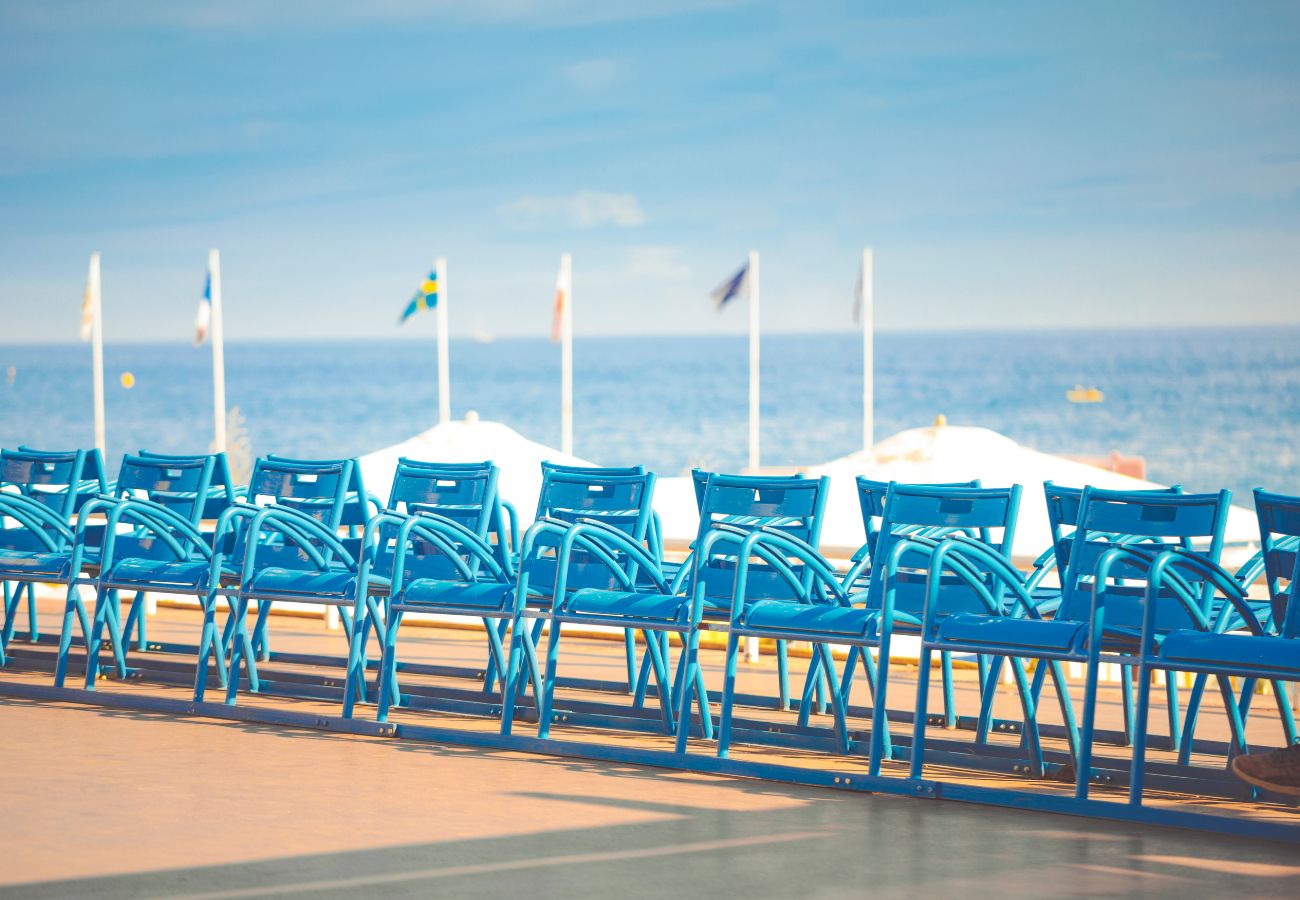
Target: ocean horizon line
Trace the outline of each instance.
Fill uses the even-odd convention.
[[[877,328],[875,334],[879,337],[890,337],[1032,334],[1037,335],[1089,335],[1163,333],[1167,334],[1217,332],[1239,334],[1254,332],[1274,332],[1279,329],[1300,331],[1300,320],[1256,323],[1187,323],[1175,325],[1143,324],[1119,326],[1115,325],[1005,326],[971,328]],[[226,337],[226,344],[253,345],[338,345],[417,343],[433,339],[431,332],[387,336],[369,335],[351,338],[339,336],[288,336]],[[574,339],[607,341],[748,339],[746,332],[602,332],[587,334],[575,331]],[[552,342],[546,334],[495,334],[488,332],[486,341],[480,333],[454,333],[449,336],[450,343],[475,344],[514,342]],[[860,329],[840,329],[782,330],[762,333],[763,338],[807,338],[820,336],[838,338],[860,335]],[[117,340],[106,335],[104,344],[121,347],[173,346],[192,342],[181,338],[171,339]],[[0,340],[0,347],[43,348],[64,348],[85,343],[77,339],[51,341]]]

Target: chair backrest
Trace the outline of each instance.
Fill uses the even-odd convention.
[[[116,497],[145,499],[165,507],[198,528],[208,512],[217,515],[235,500],[224,453],[187,456],[143,452],[124,455],[113,490]],[[118,558],[170,559],[175,555],[167,544],[148,531],[117,534],[115,551]],[[86,536],[88,543],[98,543],[100,535],[97,531]]]
[[[341,477],[334,473],[345,463],[351,463],[348,473],[341,476],[344,485],[341,500],[327,494],[323,487],[316,497],[308,484],[297,481],[290,489],[291,493],[282,496],[273,502],[303,511],[334,529],[348,528],[353,536],[366,524],[373,512],[378,511],[379,501],[373,500],[374,511],[371,507],[371,498],[365,493],[360,466],[356,459],[308,459],[269,454],[258,460],[268,472],[268,466],[281,465],[295,472],[294,479],[311,478],[310,469],[314,468],[330,484],[337,484],[332,479]],[[254,502],[253,487],[254,477],[250,477],[249,501]],[[327,518],[337,518],[331,525]]]
[[[819,543],[830,482],[828,478],[809,479],[802,476],[757,476],[708,473],[696,470],[692,473],[699,505],[700,522],[695,545],[698,550],[702,538],[716,525],[721,524],[750,531],[762,528],[775,529],[816,547]],[[706,597],[730,602],[735,584],[736,561],[733,547],[721,543],[707,559],[699,559],[698,574],[704,585]],[[746,599],[788,599],[797,596],[795,589],[773,568],[760,562],[751,562],[746,587]],[[795,572],[805,579],[809,576],[802,565],[794,565]]]
[[[403,514],[432,513],[451,520],[490,544],[494,536],[498,562],[508,569],[510,564],[505,560],[506,549],[500,534],[501,508],[497,490],[499,471],[490,461],[479,463],[437,463],[399,458],[386,508],[390,511]],[[462,574],[449,557],[435,545],[423,540],[414,540],[406,558],[405,575],[406,579],[429,578],[444,580],[462,580]],[[392,552],[397,526],[384,526],[376,537],[375,572],[386,576],[391,573]],[[471,569],[477,571],[476,558],[469,557]]]
[[[879,608],[883,605],[889,559],[900,541],[928,532],[960,532],[977,539],[1009,560],[1013,544],[1022,487],[995,488],[891,483],[884,502],[866,600],[868,608]],[[903,551],[893,576],[895,610],[915,615],[923,613],[928,557],[918,552]],[[942,613],[982,612],[985,608],[970,586],[952,576],[941,579],[940,602]],[[993,583],[994,596],[1001,596],[1001,590]]]
[[[136,456],[124,458],[123,473],[129,458],[132,462],[131,490],[170,508],[197,526],[204,520],[214,520],[237,499],[226,453],[219,453],[190,456],[159,453],[141,449]],[[119,474],[116,489],[120,497],[126,495],[123,474]],[[196,469],[203,480],[203,485],[193,484]]]
[[[1044,487],[1052,544],[1058,572],[1064,572],[1067,568],[1072,540],[1077,523],[1084,489],[1059,485],[1051,481],[1044,481]],[[1175,485],[1170,487],[1145,490],[1138,493],[1165,494],[1182,494],[1181,485]]]
[[[1066,567],[1062,576],[1062,603],[1055,617],[1075,621],[1086,621],[1091,614],[1094,572],[1102,555],[1118,545],[1129,545],[1135,550],[1154,555],[1169,549],[1178,548],[1198,553],[1214,564],[1219,562],[1231,495],[1226,489],[1215,494],[1186,494],[1169,491],[1111,491],[1088,487],[1082,493]],[[1101,587],[1106,593],[1105,618],[1106,627],[1141,629],[1146,566],[1120,563],[1113,567],[1107,584]],[[1174,628],[1193,627],[1194,623],[1177,601],[1169,598],[1156,613],[1156,626],[1161,632]],[[1213,592],[1210,585],[1204,584],[1202,598],[1207,604]]]
[[[259,504],[272,503],[294,509],[312,517],[331,530],[356,523],[344,521],[344,513],[351,507],[364,509],[366,497],[358,464],[355,459],[311,460],[269,455],[256,459],[249,481],[247,498],[250,503]]]
[[[865,546],[868,556],[874,559],[875,550],[890,482],[877,481],[859,475],[855,480],[866,539]],[[981,480],[976,479],[965,482],[953,482],[931,483],[922,486],[941,487],[972,488],[981,488]]]
[[[543,473],[551,472],[600,477],[624,475],[638,476],[646,474],[645,466],[605,467],[579,466],[543,461],[541,465]],[[645,543],[653,559],[662,561],[663,543],[659,520],[652,510],[651,517],[646,529]]]
[[[10,489],[39,502],[65,519],[70,519],[95,494],[108,492],[102,457],[98,449],[61,451],[45,451],[21,446],[16,450],[0,449],[0,489]]]
[[[360,556],[363,541],[357,530],[367,522],[367,499],[359,466],[355,459],[314,460],[268,455],[255,460],[247,491],[247,501],[254,504],[279,506],[296,511],[314,519],[330,531],[339,535],[345,527],[349,536],[340,536],[340,543],[355,556]],[[258,565],[311,569],[317,566],[290,542],[275,539],[261,542],[258,552]],[[233,562],[242,559],[243,543],[249,536],[240,528],[235,544],[227,548]]]
[[[543,478],[536,511],[536,519],[548,518],[568,523],[591,519],[623,532],[636,542],[646,546],[652,515],[652,504],[655,475],[640,468],[619,468],[573,467],[542,463]],[[534,553],[519,565],[526,568],[530,589],[545,594],[555,587],[555,554],[561,541],[552,535],[542,535],[536,543]],[[568,589],[574,590],[586,587],[619,588],[621,583],[602,562],[576,548],[568,572]],[[617,553],[623,564],[623,570],[635,581],[638,566]]]
[[[1297,551],[1297,543],[1300,539],[1300,497],[1271,493],[1257,488],[1254,493],[1256,510],[1259,524],[1264,571],[1272,608],[1273,628],[1284,637],[1300,639],[1300,605],[1292,601],[1300,575],[1300,555]]]

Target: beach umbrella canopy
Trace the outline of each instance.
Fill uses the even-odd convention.
[[[391,487],[398,459],[404,457],[421,461],[454,463],[492,461],[500,468],[498,487],[501,497],[514,505],[519,513],[521,527],[526,527],[533,520],[541,485],[541,462],[548,461],[562,464],[586,466],[592,463],[528,439],[502,423],[480,420],[472,413],[463,420],[439,424],[398,444],[367,454],[359,459],[367,490],[385,499]]]
[[[937,483],[979,480],[986,487],[1022,486],[1022,496],[1012,556],[1019,562],[1031,561],[1050,545],[1050,532],[1043,489],[1044,480],[1071,487],[1091,486],[1115,490],[1143,490],[1163,486],[1023,446],[1004,435],[985,428],[938,424],[900,432],[876,444],[871,452],[860,451],[804,470],[809,477],[830,476],[831,484],[821,540],[822,549],[828,556],[848,557],[864,542],[864,531],[854,483],[855,476],[904,483]],[[656,507],[663,521],[665,537],[674,547],[694,539],[698,520],[689,478],[661,479],[656,494]],[[1236,565],[1251,554],[1258,539],[1257,521],[1252,511],[1235,505],[1230,511],[1225,540],[1236,547],[1224,554],[1225,564]]]

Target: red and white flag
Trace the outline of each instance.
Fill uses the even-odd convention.
[[[562,340],[566,316],[569,310],[571,287],[571,268],[568,255],[562,256],[556,287],[551,334],[551,340],[556,343]]]

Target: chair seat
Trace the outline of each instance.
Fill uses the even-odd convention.
[[[427,579],[419,579],[409,583],[403,591],[398,606],[405,608],[417,608],[421,606],[462,609],[468,612],[491,611],[501,612],[508,611],[512,604],[514,585],[495,582],[477,582],[473,583]]]
[[[36,577],[46,577],[50,580],[66,580],[72,557],[68,552],[44,552],[28,550],[6,549],[0,551],[0,581],[9,578],[30,579]]]
[[[355,590],[358,573],[332,568],[327,571],[269,567],[255,573],[244,591],[253,596],[263,595],[300,597],[305,600],[316,598],[349,598]]]
[[[147,588],[159,590],[176,589],[197,591],[207,589],[210,565],[207,560],[159,560],[143,558],[127,558],[114,563],[109,571],[102,576],[104,583],[109,585]]]
[[[745,611],[743,625],[746,631],[796,632],[829,637],[872,639],[878,636],[879,611],[827,604],[808,604],[777,600],[763,600],[753,604]]]
[[[1079,651],[1086,639],[1087,624],[1069,621],[1023,619],[966,613],[945,617],[938,625],[938,641],[945,642],[1063,653]]]
[[[677,625],[684,625],[690,622],[691,598],[686,596],[591,589],[586,589],[574,593],[564,605],[563,614],[588,618],[605,618],[614,623],[621,619],[631,619],[639,621],[660,621]]]
[[[1165,660],[1213,665],[1221,664],[1227,669],[1237,668],[1275,670],[1282,669],[1300,673],[1300,640],[1271,636],[1244,634],[1219,634],[1185,630],[1171,632],[1162,640],[1157,656]]]

